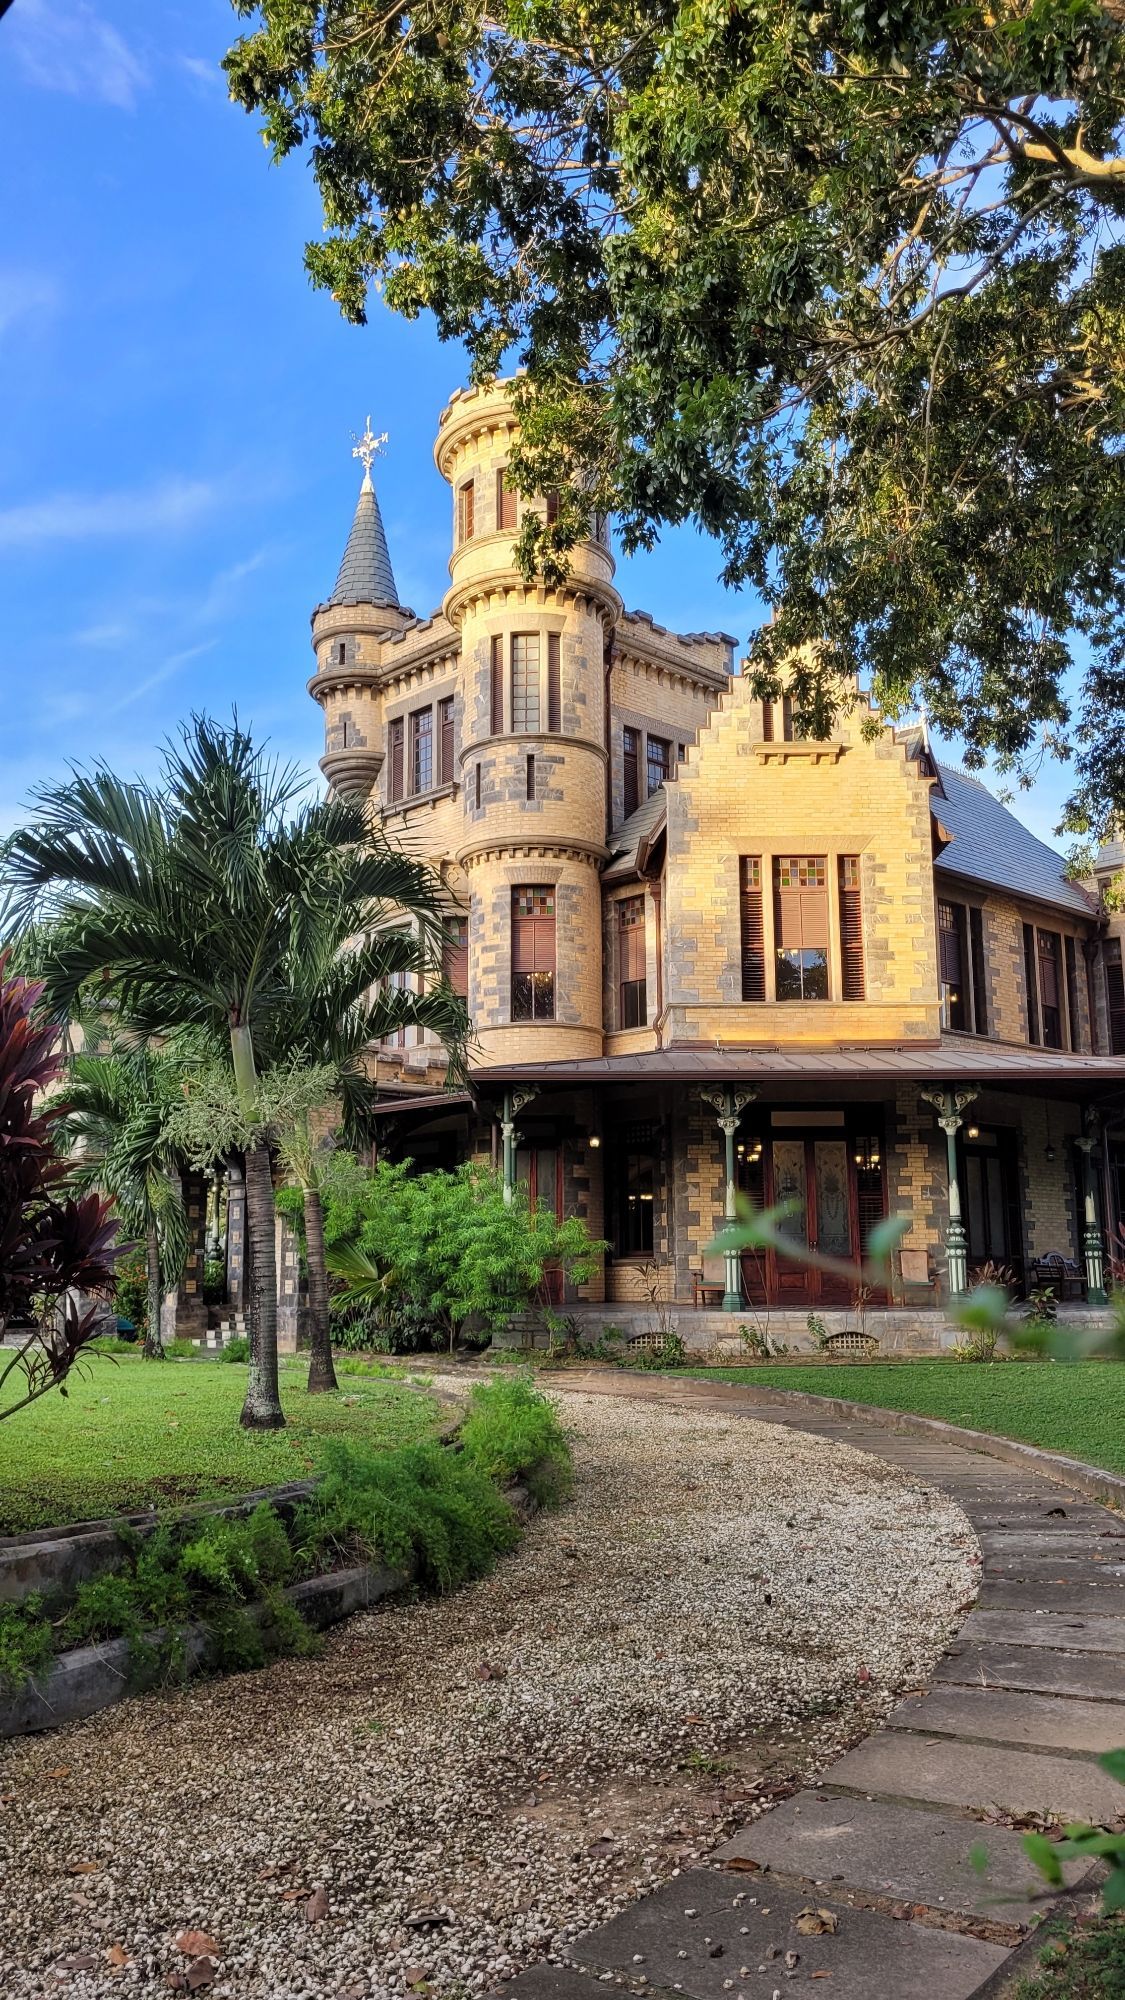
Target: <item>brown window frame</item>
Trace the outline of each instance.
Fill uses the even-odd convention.
[[[547,634],[547,728],[549,733],[561,733],[561,655],[560,636],[556,631]]]
[[[832,1000],[831,937],[827,855],[790,854],[774,856],[775,937],[774,942],[774,997],[780,1004],[818,1004]]]
[[[409,755],[410,795],[415,796],[429,792],[434,788],[434,718],[432,705],[411,712],[409,716]]]
[[[644,894],[621,898],[616,905],[618,987],[618,1025],[621,1030],[647,1027],[646,915]]]
[[[509,682],[510,728],[512,734],[540,734],[542,726],[542,656],[541,635],[537,632],[511,633],[509,640]],[[522,694],[517,694],[517,674],[522,677]]]
[[[673,762],[674,742],[646,732],[645,758],[646,796],[651,798],[660,785],[670,781],[674,766]],[[658,754],[654,762],[654,747]]]
[[[468,994],[468,952],[469,920],[467,916],[455,915],[446,918],[443,926],[442,959],[443,976],[455,995],[467,1002]]]
[[[515,531],[518,527],[518,497],[515,491],[506,484],[506,468],[500,468],[496,474],[496,532]]]
[[[504,643],[502,635],[494,634],[490,642],[490,734],[501,735],[504,729]]]
[[[550,884],[525,884],[513,886],[511,893],[511,998],[510,1018],[513,1024],[556,1018],[557,935],[556,924],[556,888]]]
[[[475,480],[471,478],[459,486],[457,495],[458,545],[464,544],[472,540],[475,534]]]

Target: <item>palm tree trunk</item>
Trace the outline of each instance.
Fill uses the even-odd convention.
[[[303,1186],[303,1198],[311,1330],[311,1353],[307,1387],[309,1393],[333,1392],[338,1386],[334,1370],[331,1346],[322,1204],[319,1189],[307,1183]]]
[[[166,1358],[161,1335],[162,1289],[158,1237],[155,1226],[150,1225],[146,1233],[147,1315],[147,1324],[143,1352],[145,1358],[162,1360]]]
[[[246,1205],[249,1242],[249,1328],[250,1356],[246,1396],[239,1422],[249,1428],[281,1428],[285,1421],[279,1398],[277,1345],[277,1291],[274,1196],[268,1148],[260,1142],[245,1152]]]

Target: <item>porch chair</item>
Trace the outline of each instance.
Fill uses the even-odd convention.
[[[1084,1290],[1084,1276],[1082,1268],[1076,1260],[1056,1250],[1047,1253],[1042,1257],[1031,1260],[1030,1270],[1034,1287],[1055,1290],[1057,1298],[1081,1298]]]
[[[693,1307],[697,1309],[720,1309],[726,1292],[725,1265],[723,1256],[703,1256],[701,1267],[691,1272],[693,1288]]]

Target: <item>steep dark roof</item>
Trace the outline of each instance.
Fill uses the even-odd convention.
[[[610,858],[603,875],[603,880],[610,881],[627,878],[637,871],[647,846],[663,824],[666,806],[665,788],[661,784],[622,824],[609,839]]]
[[[1033,899],[1088,918],[1094,910],[1091,901],[1078,885],[1064,878],[1062,856],[1028,830],[977,778],[940,763],[937,768],[941,788],[930,795],[933,817],[950,842],[936,858],[936,870]]]
[[[352,604],[398,607],[399,600],[377,498],[369,476],[364,476],[350,533],[333,592],[327,602],[333,606]]]

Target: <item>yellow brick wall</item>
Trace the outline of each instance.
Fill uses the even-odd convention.
[[[668,857],[665,896],[665,998],[681,1036],[706,1040],[935,1039],[938,1033],[936,941],[928,784],[887,731],[870,743],[861,736],[862,712],[843,718],[834,746],[762,744],[760,704],[752,700],[746,680],[733,681],[677,783],[668,789]],[[839,995],[839,952],[836,871],[839,854],[861,857],[866,993],[864,1003],[742,1003],[738,876],[740,854],[761,854],[768,994],[774,967],[772,857],[787,854],[825,854],[831,917],[830,992]]]

